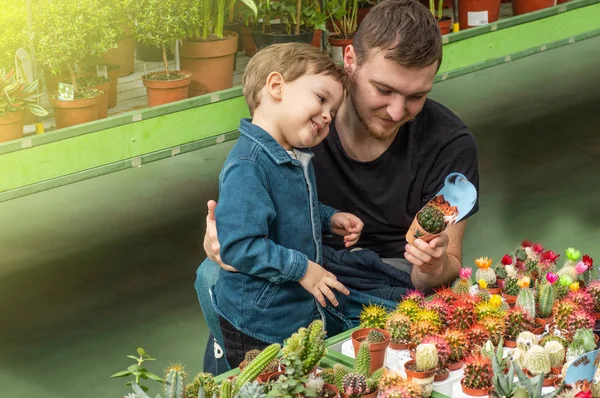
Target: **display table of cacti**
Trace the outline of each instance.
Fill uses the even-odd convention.
[[[497,264],[487,257],[476,258],[476,273],[467,267],[460,270],[460,277],[450,288],[440,289],[433,296],[425,298],[419,291],[410,291],[391,313],[377,304],[366,305],[361,314],[361,326],[327,341],[331,358],[356,357],[351,336],[366,333],[365,330],[382,330],[390,335],[383,366],[438,393],[450,396],[513,396],[516,391],[527,391],[530,397],[555,391],[561,385],[565,372],[577,356],[596,349],[598,338],[593,332],[600,307],[600,282],[593,280],[597,277],[592,258],[571,247],[565,251],[566,259],[559,265],[560,254],[524,240],[513,253],[506,254]],[[424,360],[432,358],[432,351],[437,359],[435,366]],[[507,300],[505,296],[514,296],[514,300]],[[498,363],[493,366],[494,357]],[[593,387],[600,390],[600,384]]]

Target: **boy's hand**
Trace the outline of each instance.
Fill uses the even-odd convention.
[[[363,222],[356,216],[350,213],[338,212],[333,215],[331,221],[332,230],[337,235],[344,236],[345,247],[349,247],[354,245],[358,242],[362,230],[364,226]]]
[[[326,271],[323,267],[316,263],[309,260],[307,269],[305,274],[299,281],[302,287],[314,296],[323,307],[326,307],[325,295],[333,305],[337,307],[339,304],[330,288],[333,288],[348,296],[349,292],[338,280],[335,275],[330,272]]]

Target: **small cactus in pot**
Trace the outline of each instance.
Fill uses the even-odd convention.
[[[553,340],[549,340],[542,346],[547,353],[550,361],[550,368],[559,368],[564,364],[566,351],[564,346],[559,341]]]
[[[461,381],[461,385],[463,388],[463,392],[468,395],[473,395],[470,390],[465,391],[465,386],[467,389],[482,390],[488,390],[492,385],[492,377],[493,373],[490,359],[480,353],[465,357],[464,376]]]
[[[595,313],[600,313],[600,281],[593,281],[595,282],[591,282],[587,288],[587,291],[593,299],[593,304],[594,302],[593,308],[595,309],[593,309]]]
[[[498,286],[496,282],[497,278],[495,271],[491,266],[492,264],[492,259],[485,257],[480,257],[474,261],[478,268],[475,274],[475,280],[477,281],[484,280],[488,288],[494,288]]]
[[[552,310],[554,302],[554,288],[551,283],[544,283],[539,287],[538,296],[538,309],[539,311],[538,316],[541,318],[548,318],[552,316]]]
[[[377,328],[382,329],[384,328],[389,314],[386,309],[382,306],[377,304],[370,304],[367,306],[363,305],[363,309],[360,314],[360,321],[361,327],[366,328]]]
[[[469,294],[470,290],[471,282],[472,268],[464,267],[459,270],[459,279],[453,284],[452,289],[454,293],[461,295],[465,295]]]
[[[386,329],[390,334],[390,343],[398,345],[407,344],[410,340],[411,336],[410,332],[411,326],[411,320],[406,315],[398,313],[393,313],[388,319],[386,325]]]
[[[464,332],[460,330],[447,329],[443,336],[448,343],[450,349],[449,360],[451,362],[458,362],[462,361],[467,351],[467,347],[468,343]]]
[[[543,375],[542,377],[550,373],[550,361],[549,356],[542,346],[536,344],[530,347],[525,354],[524,361],[525,368],[534,376],[539,375]]]
[[[430,241],[442,232],[443,232],[446,227],[446,223],[444,219],[445,214],[439,207],[432,204],[427,204],[424,208],[419,211],[413,221],[406,235],[407,242],[412,245],[416,239],[420,239],[426,242]]]
[[[528,313],[531,318],[535,320],[536,314],[536,309],[534,293],[530,287],[531,279],[527,276],[523,276],[519,281],[520,290],[516,300],[516,306],[521,308]]]

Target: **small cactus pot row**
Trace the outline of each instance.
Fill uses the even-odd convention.
[[[374,371],[383,367],[385,360],[386,350],[390,342],[390,334],[386,330],[375,328],[362,328],[354,332],[351,334],[355,357],[357,356],[360,346],[363,341],[369,341],[368,338],[372,338],[372,336],[383,336],[383,341],[379,338],[373,341],[379,341],[377,342],[369,342],[370,361],[370,372],[373,373]]]

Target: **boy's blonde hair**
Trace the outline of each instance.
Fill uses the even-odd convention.
[[[331,76],[343,84],[345,93],[348,86],[348,77],[342,68],[337,66],[329,55],[324,51],[309,44],[291,42],[271,45],[262,49],[253,56],[247,65],[242,80],[244,97],[252,115],[261,102],[260,93],[265,85],[268,75],[273,72],[279,72],[287,82],[293,81],[306,74],[322,74]]]

